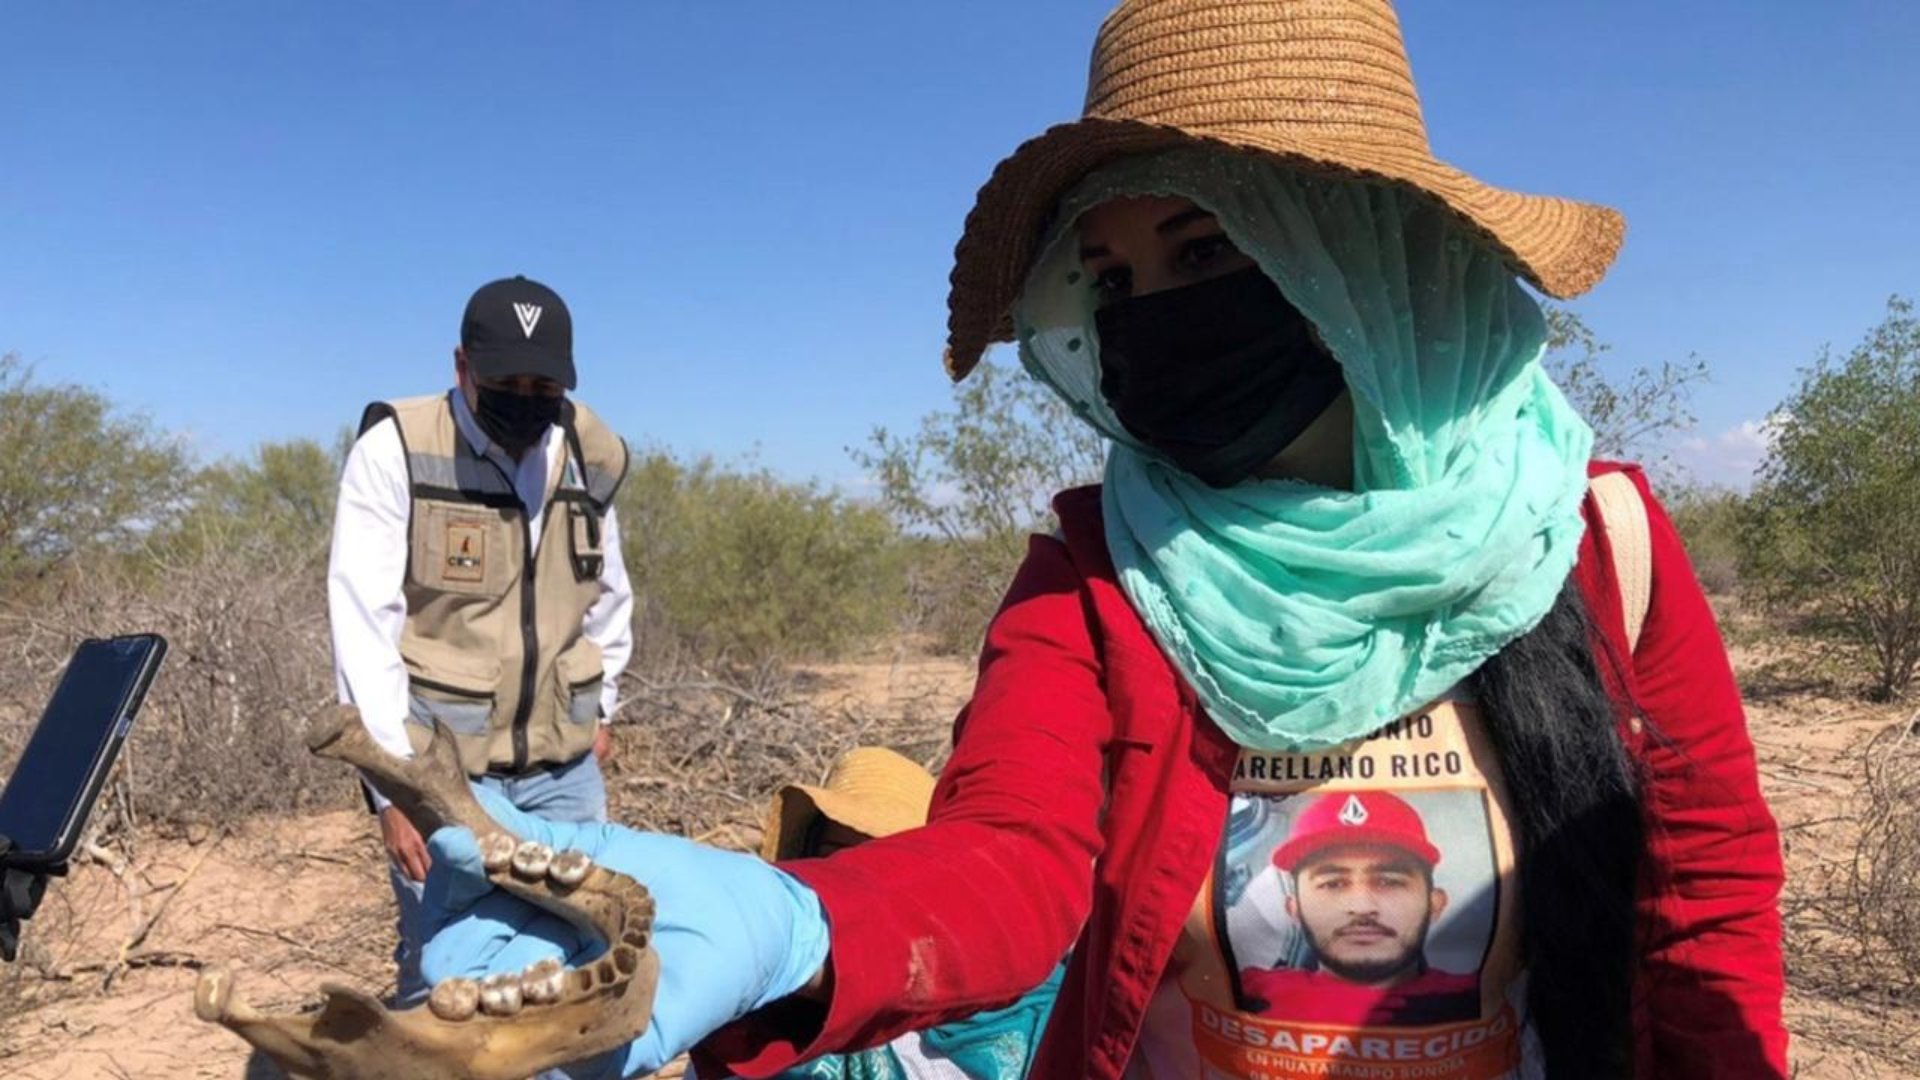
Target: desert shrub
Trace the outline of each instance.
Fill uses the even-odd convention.
[[[334,698],[324,585],[338,458],[309,441],[263,445],[245,460],[220,462],[196,472],[180,488],[180,504],[169,517],[144,529],[137,545],[91,549],[29,579],[16,579],[0,606],[0,638],[9,660],[0,685],[0,749],[0,761],[10,761],[42,706],[72,646],[84,637],[153,630],[168,638],[171,650],[125,749],[115,791],[127,813],[168,822],[216,820],[255,811],[282,811],[349,800],[353,785],[337,768],[318,764],[306,753],[303,732],[307,717]]]
[[[316,539],[324,546],[330,535],[344,455],[340,449],[330,451],[314,441],[303,439],[262,444],[245,459],[218,462],[197,472],[188,506],[174,532],[178,541],[189,546],[234,532],[248,533],[250,543],[257,539],[279,547],[311,547]]]
[[[1861,829],[1849,882],[1853,927],[1864,954],[1891,966],[1911,986],[1920,986],[1920,906],[1913,901],[1920,893],[1920,735],[1904,725],[1884,731],[1867,749],[1865,803],[1860,815]]]
[[[933,651],[950,655],[970,655],[978,649],[984,631],[1007,589],[1027,543],[1026,531],[983,537],[942,538],[912,537],[905,541],[905,597],[901,629],[927,643]]]
[[[1731,596],[1738,589],[1744,497],[1738,492],[1723,488],[1682,486],[1665,493],[1665,506],[1688,552],[1697,576],[1707,593],[1718,596]]]
[[[248,813],[347,803],[353,786],[337,767],[322,766],[306,753],[303,735],[306,718],[333,698],[324,595],[325,540],[300,550],[274,547],[236,529],[187,560],[176,561],[156,551],[134,556],[93,557],[42,583],[33,596],[0,606],[0,627],[8,660],[0,679],[0,713],[19,722],[5,728],[0,760],[10,760],[40,710],[72,646],[82,637],[151,630],[167,636],[171,650],[125,748],[115,785],[130,815],[167,822],[222,821]]]
[[[116,792],[131,813],[164,822],[219,821],[254,811],[282,811],[348,801],[354,791],[346,775],[307,756],[303,731],[308,716],[335,696],[326,622],[326,548],[331,528],[339,457],[306,440],[263,445],[245,458],[206,466],[180,486],[180,506],[129,550],[90,550],[31,580],[16,580],[0,607],[0,638],[10,662],[0,680],[0,709],[18,722],[0,727],[0,761],[11,761],[74,644],[82,638],[148,630],[163,634],[172,648],[127,744]]]
[[[637,455],[618,505],[623,547],[636,598],[636,628],[643,649],[677,648],[751,664],[769,657],[822,658],[839,654],[886,631],[897,616],[903,589],[894,528],[882,511],[825,491],[814,484],[786,481],[760,468],[725,468],[708,458],[689,462],[656,451]]]
[[[192,468],[180,442],[156,431],[145,419],[118,410],[104,395],[76,385],[39,383],[15,355],[0,356],[0,585],[26,574],[42,572],[64,559],[94,550],[126,550],[180,511],[192,479]]]
[[[950,688],[881,701],[833,701],[817,675],[788,664],[733,665],[721,672],[691,656],[649,654],[624,684],[619,751],[609,788],[614,818],[638,827],[678,833],[744,849],[754,848],[770,792],[785,783],[818,783],[836,756],[858,745],[891,747],[929,766],[939,763],[948,744],[956,699]]]
[[[1745,515],[1741,573],[1762,601],[1793,611],[1839,646],[1850,650],[1872,679],[1872,691],[1881,698],[1900,694],[1911,684],[1920,665],[1920,325],[1908,300],[1891,298],[1885,319],[1843,358],[1824,352],[1769,420],[1775,434]]]
[[[915,433],[903,437],[880,427],[871,432],[867,446],[850,452],[878,485],[881,504],[904,531],[930,542],[915,544],[910,575],[915,619],[942,649],[963,653],[974,651],[1025,550],[1027,535],[1052,529],[1050,497],[1062,489],[1098,481],[1105,458],[1105,440],[1044,386],[1021,371],[990,360],[955,388],[953,408],[926,415]]]
[[[1546,307],[1548,337],[1545,367],[1595,432],[1594,456],[1611,459],[1635,459],[1661,470],[1670,463],[1665,438],[1693,425],[1690,403],[1692,388],[1707,378],[1706,364],[1692,356],[1684,362],[1664,361],[1657,367],[1641,366],[1609,375],[1611,345],[1601,341],[1577,315],[1561,307]]]

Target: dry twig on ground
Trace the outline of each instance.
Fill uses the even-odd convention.
[[[1882,959],[1887,976],[1903,979],[1908,991],[1920,990],[1920,861],[1920,740],[1911,721],[1885,730],[1869,744],[1864,756],[1865,787],[1860,830],[1848,884],[1851,913],[1864,960]]]

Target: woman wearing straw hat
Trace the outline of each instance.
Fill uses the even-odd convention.
[[[1126,0],[1096,39],[1085,117],[1030,140],[996,169],[967,220],[952,277],[948,373],[963,378],[992,340],[1017,340],[1021,362],[1113,441],[1104,484],[1057,498],[1058,535],[1035,539],[988,633],[977,685],[925,827],[783,868],[617,827],[561,836],[655,888],[664,974],[655,1025],[622,1063],[636,1073],[693,1041],[713,1064],[752,1077],[1013,1000],[1071,951],[1069,969],[1032,1074],[1047,1077],[1784,1076],[1778,846],[1724,649],[1676,534],[1636,470],[1590,462],[1591,433],[1540,369],[1545,320],[1523,283],[1561,298],[1594,286],[1621,244],[1623,219],[1604,207],[1495,189],[1438,160],[1430,150],[1394,13],[1386,0]],[[1373,791],[1417,812],[1433,857],[1391,858]],[[465,974],[501,931],[465,920],[442,935],[440,975]],[[1335,792],[1311,860],[1276,859],[1303,807]],[[1468,1018],[1384,1006],[1440,984]],[[1307,996],[1336,983],[1359,1021],[1333,1025]],[[464,866],[465,838],[443,832],[435,865]]]

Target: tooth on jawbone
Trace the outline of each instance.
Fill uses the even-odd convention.
[[[436,1016],[446,1020],[459,1021],[471,1018],[479,1008],[480,988],[472,979],[455,978],[444,981],[434,988],[428,999],[429,1007]]]
[[[591,859],[583,852],[575,850],[566,850],[555,854],[548,869],[548,875],[555,883],[566,886],[578,885],[585,877],[592,866]]]
[[[484,868],[489,871],[502,871],[510,865],[518,845],[516,839],[507,833],[489,833],[479,840]]]
[[[510,1016],[519,1012],[523,1003],[522,987],[519,974],[502,973],[488,976],[479,983],[479,996],[482,1009],[491,1016]]]
[[[218,1022],[229,1013],[233,996],[233,978],[230,972],[220,966],[203,970],[196,983],[194,1005],[195,1014],[201,1021]]]
[[[554,855],[553,849],[545,845],[534,842],[524,842],[517,847],[512,856],[512,867],[515,873],[525,879],[536,880],[545,877]]]
[[[546,958],[529,966],[521,976],[521,985],[525,1002],[530,1005],[550,1004],[559,1000],[564,990],[567,971],[557,958]]]

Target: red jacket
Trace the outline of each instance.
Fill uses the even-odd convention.
[[[1121,1076],[1182,924],[1220,843],[1237,748],[1210,720],[1150,637],[1117,583],[1104,540],[1098,488],[1082,488],[1056,497],[1064,539],[1036,537],[986,638],[975,694],[956,722],[956,749],[938,784],[929,826],[787,868],[817,891],[833,927],[830,1003],[817,1026],[760,1015],[721,1030],[701,1048],[710,1064],[761,1077],[817,1054],[866,1046],[1008,1002],[1041,981],[1071,948],[1069,970],[1031,1076],[1115,1079]],[[1641,1077],[1784,1077],[1783,978],[1776,897],[1783,876],[1776,825],[1762,799],[1741,703],[1716,625],[1674,529],[1635,470],[1651,518],[1653,579],[1650,610],[1631,664],[1603,662],[1621,699],[1637,702],[1645,721],[1623,708],[1622,737],[1645,770],[1650,865],[1639,901],[1645,936],[1634,1015]],[[1624,621],[1607,543],[1591,499],[1576,577],[1611,653],[1626,656]]]

